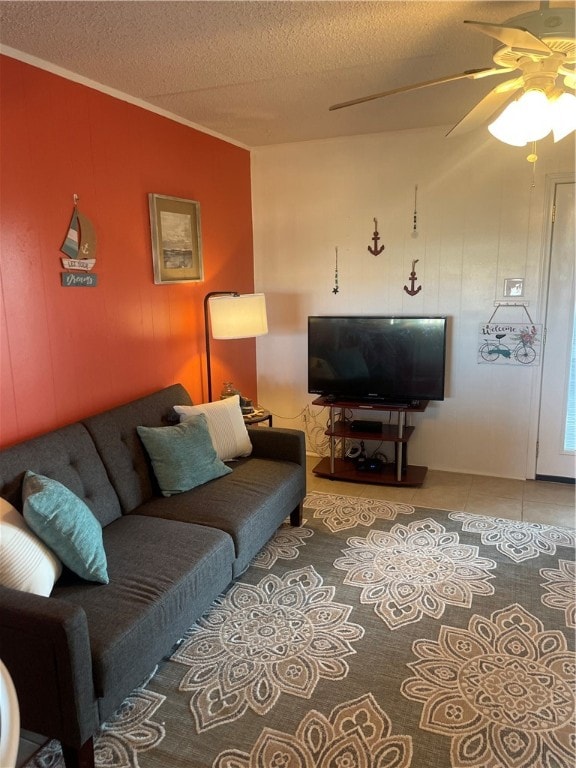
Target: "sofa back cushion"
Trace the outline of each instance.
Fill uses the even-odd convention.
[[[179,420],[174,410],[174,405],[191,404],[191,398],[183,386],[176,384],[139,399],[84,420],[85,425],[92,437],[118,496],[123,512],[128,513],[160,493],[151,466],[149,458],[136,429],[138,426],[157,427],[175,424]]]
[[[29,440],[6,449],[0,452],[0,495],[21,511],[22,507],[22,484],[25,473],[28,470],[58,481],[84,501],[103,527],[121,516],[121,511],[118,498],[108,478],[107,473],[93,442],[85,427],[81,423],[77,423]]]

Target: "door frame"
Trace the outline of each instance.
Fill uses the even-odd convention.
[[[546,335],[546,321],[548,310],[548,289],[550,276],[551,256],[551,248],[553,229],[552,217],[556,191],[556,185],[564,183],[576,183],[576,172],[565,172],[546,175],[543,217],[543,229],[541,247],[541,273],[538,305],[540,309],[540,315],[544,324],[544,339]],[[539,434],[540,410],[544,364],[545,346],[544,342],[541,366],[533,388],[531,400],[531,414],[527,455],[526,474],[527,479],[536,479],[538,438]]]

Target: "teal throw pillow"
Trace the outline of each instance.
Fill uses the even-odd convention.
[[[108,585],[107,560],[103,544],[102,529],[100,524],[86,504],[69,489],[57,481],[29,471],[25,475],[23,486],[23,515],[29,526],[36,534],[60,559],[68,568],[84,579]]]
[[[175,426],[153,428],[141,426],[137,427],[138,434],[142,440],[150,458],[162,495],[169,496],[184,492],[214,479],[230,473],[232,469],[225,465],[218,457],[210,436],[205,415],[201,413]]]

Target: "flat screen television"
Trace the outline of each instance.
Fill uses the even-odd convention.
[[[308,321],[308,392],[330,398],[409,405],[417,400],[444,400],[447,317],[380,316],[309,316]]]

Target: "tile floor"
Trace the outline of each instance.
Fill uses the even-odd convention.
[[[518,520],[576,527],[575,501],[576,488],[574,484],[516,480],[477,475],[428,470],[423,486],[414,488],[386,486],[345,482],[318,477],[311,472],[320,459],[313,456],[307,456],[307,471],[308,492],[313,491],[405,502],[415,506],[469,512]]]

